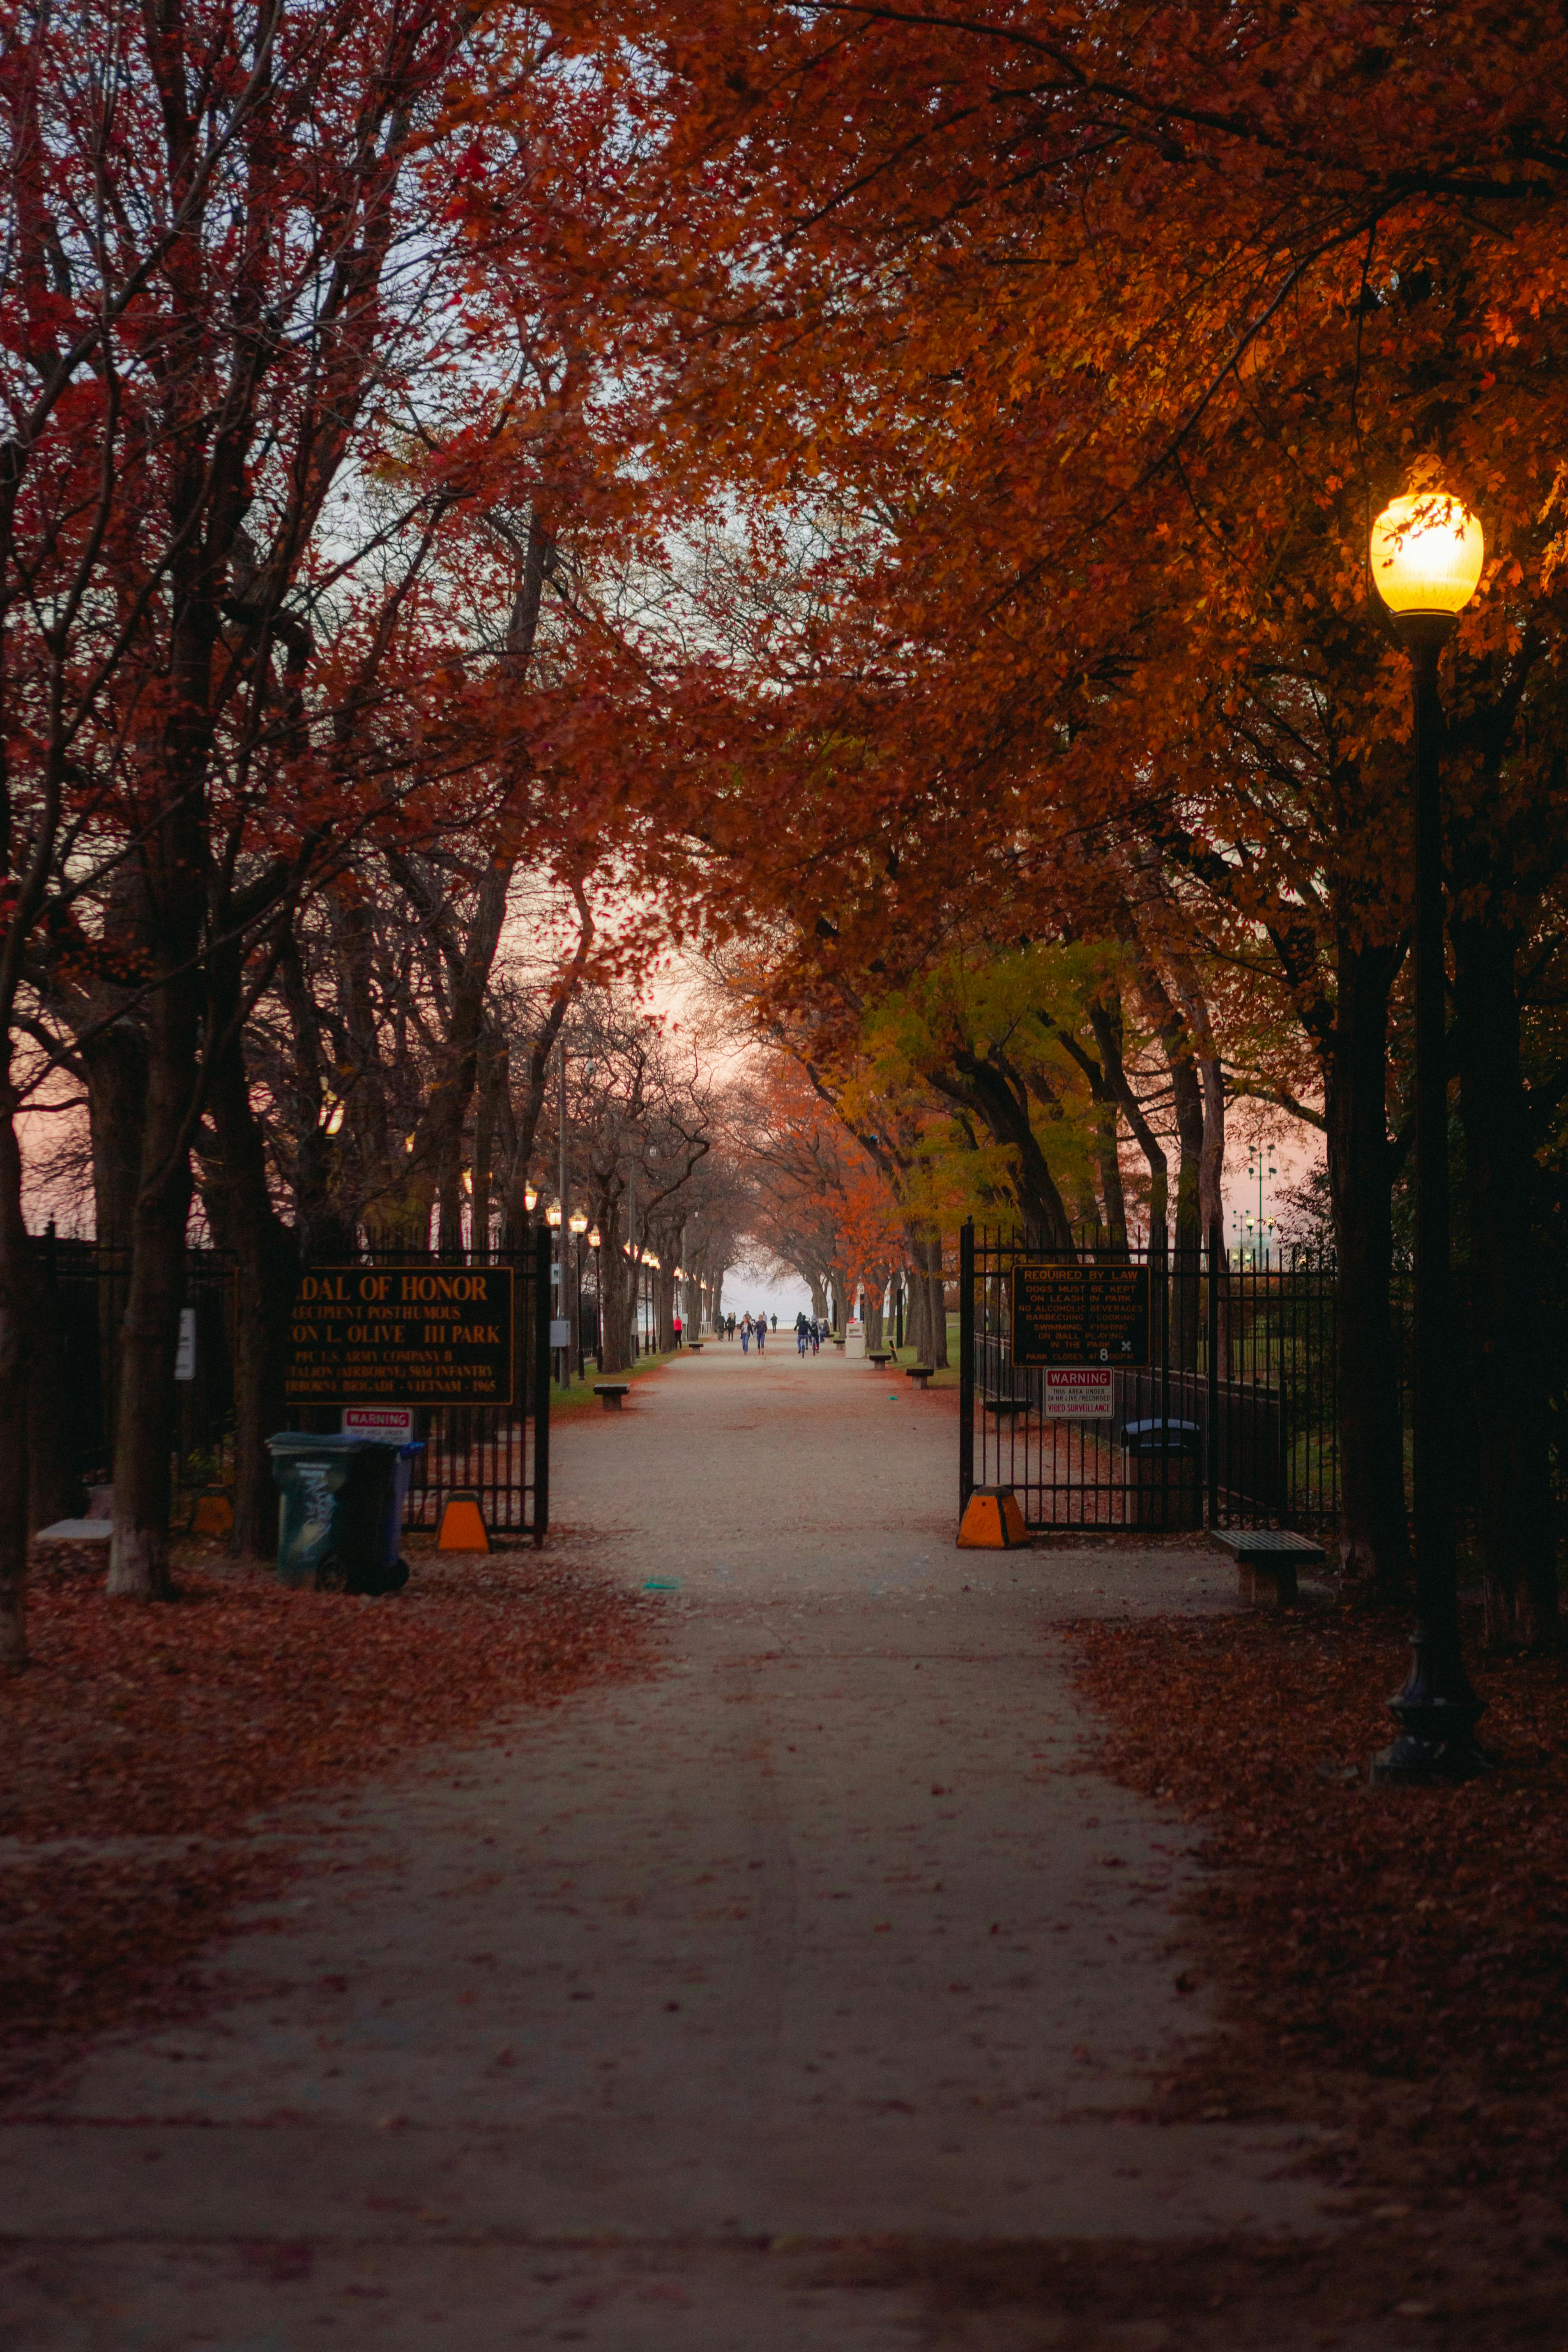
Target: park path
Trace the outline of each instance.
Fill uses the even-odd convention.
[[[314,1870],[216,1955],[229,1990],[203,2020],[108,2042],[37,2089],[0,2124],[5,2352],[290,2352],[317,2342],[389,2352],[582,2343],[595,2352],[808,2352],[942,2343],[903,2288],[846,2285],[821,2249],[848,2238],[1168,2241],[1324,2226],[1298,2135],[1285,2128],[1149,2124],[1137,2112],[1184,2036],[1208,2024],[1203,1992],[1184,1995],[1176,1902],[1196,1868],[1178,1824],[1098,1776],[1049,1622],[1104,1611],[1226,1606],[1224,1567],[1196,1549],[957,1552],[952,1400],[827,1355],[803,1362],[776,1344],[762,1361],[714,1347],[637,1384],[625,1413],[569,1419],[557,1429],[554,1505],[562,1548],[656,1595],[666,1654],[656,1675],[518,1719],[510,1744],[423,1758],[395,1783],[348,1798],[311,1833]]]

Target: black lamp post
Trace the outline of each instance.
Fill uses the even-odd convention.
[[[1459,1370],[1450,1264],[1442,815],[1438,769],[1442,719],[1437,683],[1439,656],[1480,577],[1484,551],[1480,524],[1458,501],[1438,491],[1395,499],[1373,526],[1371,556],[1373,577],[1414,671],[1415,911],[1414,932],[1415,1178],[1415,1522],[1417,1621],[1409,1678],[1390,1703],[1400,1734],[1372,1763],[1375,1780],[1401,1782],[1464,1779],[1484,1767],[1473,1731],[1483,1707],[1464,1670],[1458,1620],[1453,1463],[1457,1435],[1452,1404]]]

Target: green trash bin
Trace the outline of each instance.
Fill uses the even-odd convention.
[[[410,1573],[398,1550],[412,1458],[421,1448],[363,1436],[283,1432],[268,1440],[280,1496],[278,1575],[282,1583],[363,1594],[383,1594],[402,1590]]]

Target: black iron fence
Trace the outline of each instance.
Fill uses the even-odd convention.
[[[961,1505],[977,1486],[1011,1486],[1029,1528],[1185,1528],[1282,1525],[1326,1536],[1337,1519],[1334,1275],[1331,1261],[1304,1250],[1260,1262],[1216,1244],[1195,1250],[1154,1241],[1136,1248],[1087,1245],[1077,1261],[1131,1263],[1148,1276],[1148,1361],[1110,1370],[1103,1412],[1068,1412],[1048,1372],[1013,1362],[1012,1276],[1019,1265],[1070,1262],[1021,1228],[963,1227],[960,1265]]]
[[[50,1302],[54,1341],[60,1357],[69,1447],[75,1472],[85,1488],[110,1480],[113,1458],[121,1373],[120,1338],[129,1293],[131,1254],[127,1247],[58,1236],[51,1227],[37,1243]],[[186,1252],[181,1352],[176,1382],[176,1481],[184,1488],[223,1484],[232,1475],[234,1431],[233,1345],[237,1301],[234,1265],[224,1252],[193,1247]]]
[[[542,1224],[515,1246],[457,1253],[369,1242],[332,1262],[443,1270],[476,1264],[511,1267],[514,1282],[512,1399],[510,1404],[447,1405],[416,1411],[414,1430],[424,1449],[415,1460],[405,1517],[405,1529],[435,1529],[446,1497],[455,1492],[473,1494],[492,1533],[543,1538],[549,1522],[550,1234]],[[111,1475],[120,1381],[120,1336],[129,1288],[130,1252],[111,1244],[63,1239],[49,1232],[38,1242],[59,1337],[75,1471],[85,1488]],[[235,1397],[233,1374],[235,1318],[246,1309],[233,1260],[219,1250],[192,1248],[186,1254],[181,1375],[176,1381],[175,1480],[181,1499],[229,1480],[233,1470]],[[303,1415],[286,1414],[285,1426],[300,1427]]]

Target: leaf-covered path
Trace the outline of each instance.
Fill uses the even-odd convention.
[[[1182,2038],[1209,2022],[1171,1910],[1193,1864],[1169,1812],[1099,1778],[1048,1621],[1105,1611],[1223,1606],[1224,1568],[1199,1551],[964,1554],[953,1549],[953,1403],[855,1366],[773,1349],[763,1362],[715,1349],[637,1385],[625,1414],[569,1421],[558,1433],[555,1510],[571,1543],[655,1597],[665,1648],[658,1672],[518,1719],[504,1744],[428,1753],[393,1780],[347,1798],[312,1838],[310,1870],[216,1957],[223,1990],[199,2020],[102,2042],[11,2106],[0,2134],[8,2347],[114,2352],[120,2347],[494,2347],[580,2343],[602,2352],[1021,2343],[973,2315],[954,2335],[907,2278],[856,2272],[845,2242],[1178,2241],[1324,2228],[1300,2134],[1215,2122],[1162,2126],[1139,2116]]]

